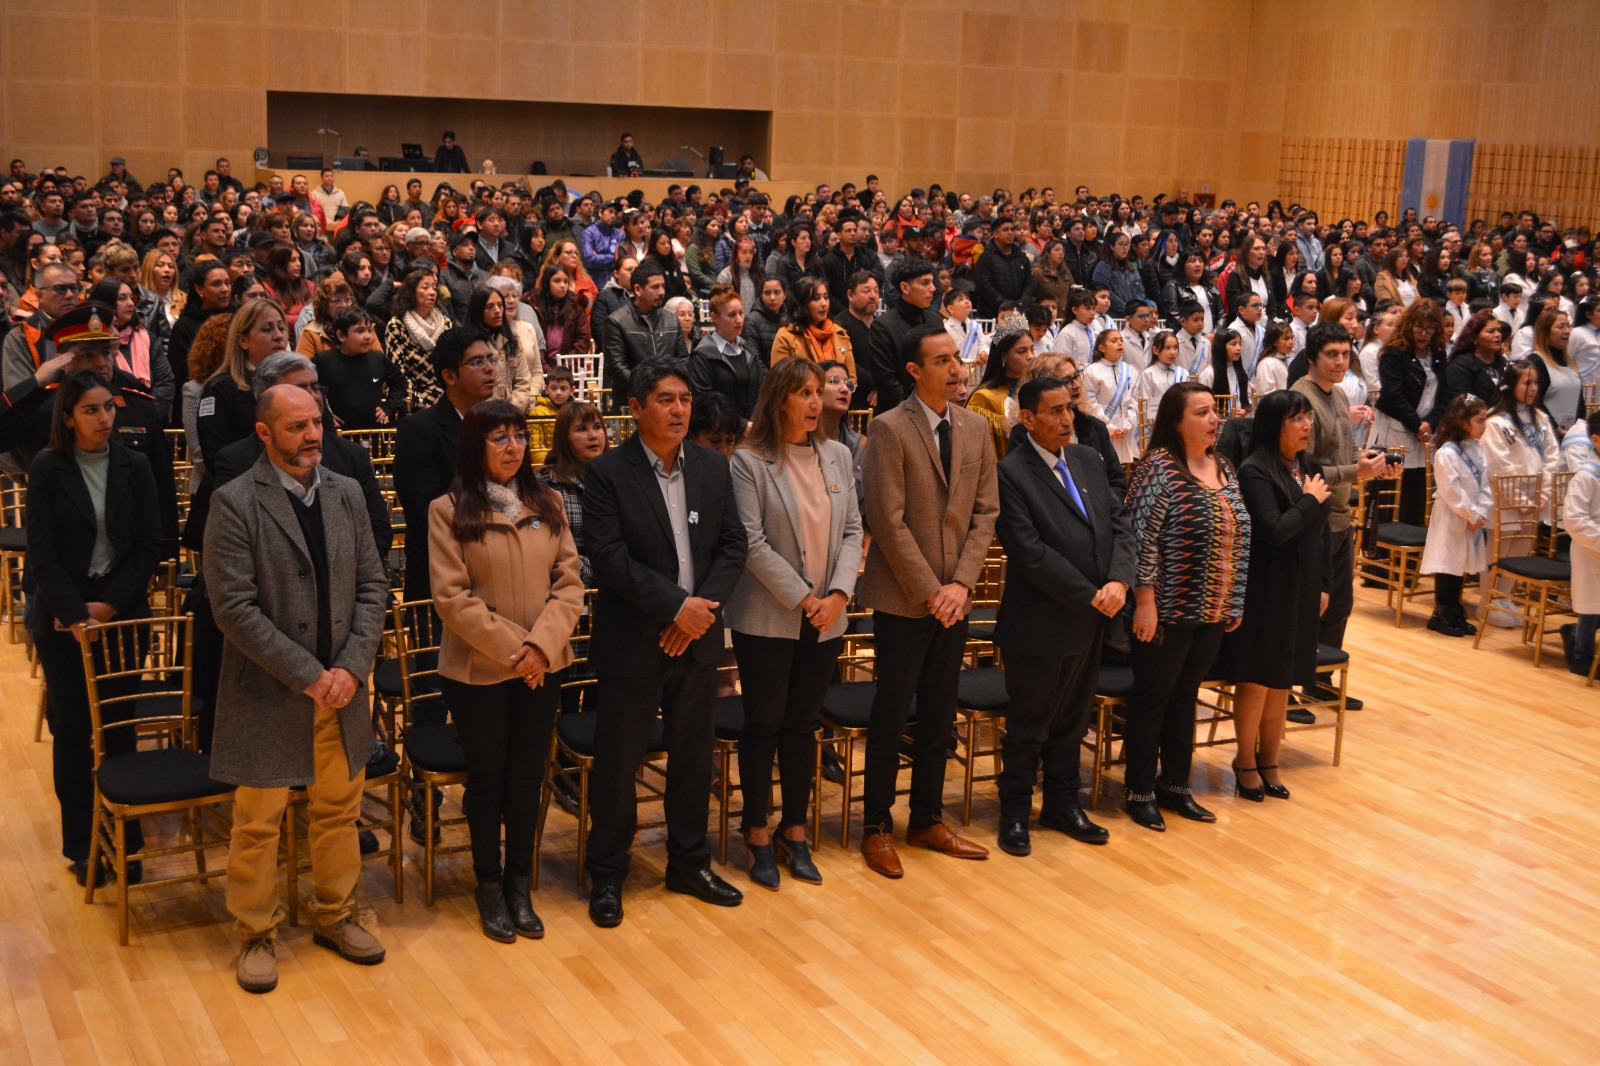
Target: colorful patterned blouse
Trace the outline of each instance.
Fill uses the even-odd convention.
[[[1126,496],[1138,549],[1136,586],[1154,588],[1159,623],[1226,623],[1242,617],[1248,567],[1251,521],[1230,465],[1218,457],[1228,481],[1217,491],[1184,476],[1177,458],[1164,448],[1149,453],[1135,469]]]

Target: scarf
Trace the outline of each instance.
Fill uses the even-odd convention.
[[[810,342],[816,353],[815,358],[819,362],[835,358],[833,337],[835,329],[834,325],[830,319],[825,318],[820,326],[806,326],[805,335]]]
[[[147,387],[152,383],[150,363],[150,339],[147,331],[132,324],[117,331],[120,349],[118,363]]]
[[[525,513],[525,507],[517,490],[509,485],[490,481],[485,484],[485,491],[491,508],[514,523]]]
[[[448,326],[448,321],[436,306],[428,319],[421,319],[414,310],[406,312],[403,318],[403,324],[414,343],[425,352],[431,352],[442,334]]]

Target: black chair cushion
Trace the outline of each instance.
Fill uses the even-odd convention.
[[[1319,644],[1317,650],[1316,665],[1319,670],[1347,664],[1350,660],[1349,654],[1342,649],[1324,644]]]
[[[962,708],[975,711],[1003,714],[1009,710],[1009,699],[1005,685],[1005,677],[1003,669],[995,667],[984,667],[976,669],[962,670],[958,676],[957,705]]]
[[[399,753],[392,748],[386,746],[369,761],[365,769],[365,775],[368,780],[384,777],[394,773],[398,770],[400,762]]]
[[[1526,579],[1553,582],[1571,582],[1572,573],[1570,561],[1540,556],[1502,558],[1496,561],[1495,566],[1507,573]]]
[[[823,716],[825,723],[848,729],[863,729],[867,726],[876,692],[875,681],[855,681],[851,682],[836,682],[830,686],[824,699]],[[914,720],[915,714],[914,702],[907,721]]]
[[[400,659],[392,658],[379,663],[373,670],[373,687],[378,695],[387,699],[398,699],[402,694]],[[432,671],[438,668],[438,651],[427,651],[413,657],[413,670]],[[430,675],[413,681],[414,689],[435,691],[434,676]]]
[[[464,773],[466,769],[465,759],[453,724],[414,727],[407,731],[404,738],[405,751],[412,764],[419,769],[434,773]]]
[[[997,608],[991,607],[975,607],[968,613],[968,624],[969,632],[975,631],[973,635],[986,637],[992,634],[997,618]]]
[[[1377,530],[1377,541],[1380,546],[1388,546],[1412,548],[1420,548],[1426,545],[1426,527],[1397,522],[1379,523]]]
[[[135,752],[106,758],[96,776],[102,793],[111,802],[128,805],[142,805],[166,803],[231,792],[234,786],[212,780],[209,775],[209,756],[177,747]]]
[[[1113,698],[1126,699],[1131,695],[1134,681],[1133,669],[1129,666],[1101,663],[1096,689],[1097,695]]]
[[[868,615],[859,617],[848,618],[846,632],[851,635],[862,636],[872,636],[874,631],[873,616]]]
[[[25,551],[27,546],[27,536],[25,528],[13,527],[0,528],[0,551]]]
[[[592,757],[594,753],[598,714],[593,712],[563,714],[558,718],[556,730],[561,743],[571,750],[585,756]],[[653,721],[647,753],[659,753],[665,750],[663,722],[658,715]]]
[[[741,737],[745,718],[743,708],[742,695],[736,694],[718,698],[715,703],[714,714],[714,733],[717,739],[736,743]]]

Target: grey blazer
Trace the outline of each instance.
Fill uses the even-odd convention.
[[[265,454],[249,471],[218,490],[213,496],[204,539],[203,570],[216,622],[226,639],[220,676],[210,772],[216,780],[252,787],[302,786],[314,780],[313,736],[314,702],[303,693],[325,668],[317,660],[317,606],[312,584],[312,562],[289,497]],[[364,768],[374,749],[367,680],[382,635],[389,585],[372,537],[363,493],[357,481],[323,469],[319,490],[328,559],[334,666],[348,670],[360,683],[355,696],[339,713],[350,778]]]
[[[788,474],[776,460],[768,460],[743,447],[733,454],[731,470],[735,501],[749,541],[745,567],[724,611],[727,624],[735,631],[755,636],[798,639],[807,623],[799,604],[812,589],[804,576],[798,507]],[[835,441],[821,441],[817,446],[831,507],[827,589],[853,594],[862,556],[863,528],[856,497],[853,456],[848,448]],[[842,635],[847,624],[843,612],[833,626],[818,638],[828,640]]]

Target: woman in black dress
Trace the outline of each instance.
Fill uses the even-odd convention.
[[[1315,683],[1318,618],[1326,605],[1323,534],[1329,491],[1318,464],[1306,454],[1314,425],[1309,401],[1299,393],[1283,389],[1261,398],[1256,411],[1251,453],[1238,470],[1239,487],[1250,515],[1252,534],[1242,625],[1225,637],[1220,658],[1221,674],[1238,685],[1233,710],[1238,749],[1233,765],[1238,796],[1261,803],[1268,794],[1281,799],[1290,798],[1277,773],[1278,754],[1285,728],[1288,690],[1294,685]]]

